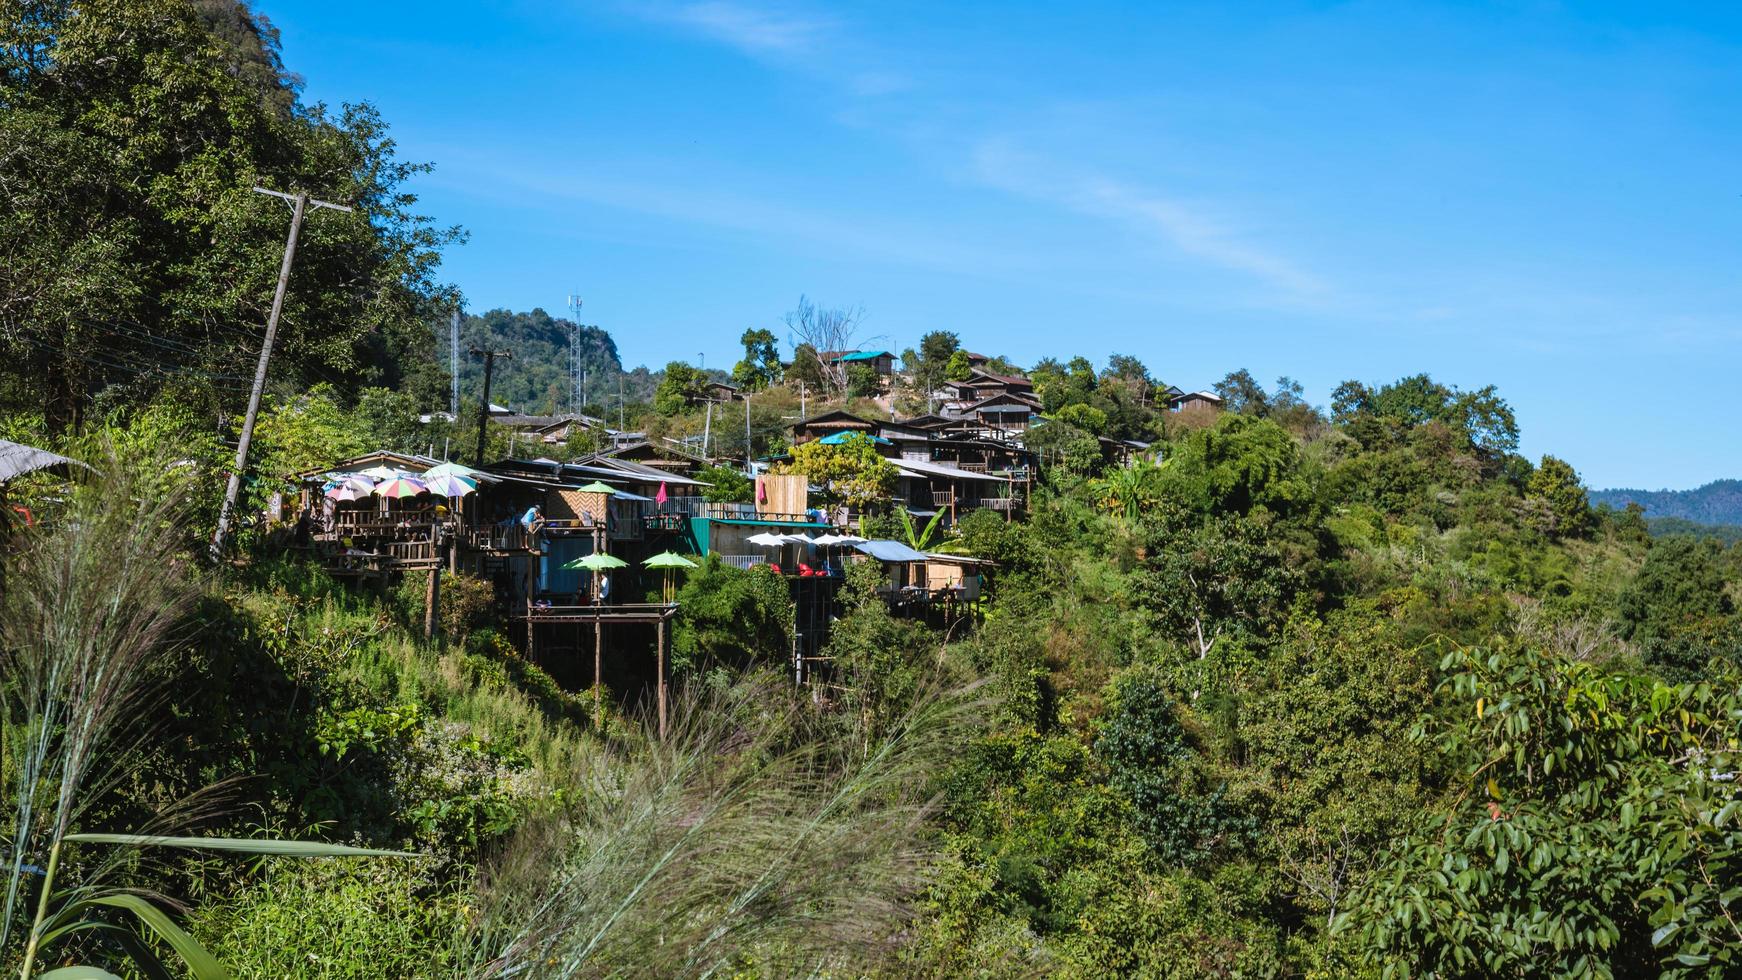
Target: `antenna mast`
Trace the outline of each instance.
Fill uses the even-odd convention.
[[[569,294],[568,299],[568,307],[571,313],[570,354],[570,370],[571,410],[576,414],[580,413],[585,403],[584,378],[580,337],[580,314],[582,307],[582,298],[577,294]]]
[[[450,373],[451,379],[450,412],[456,422],[458,420],[460,377],[459,363],[460,311],[457,305],[452,312],[450,327]]]

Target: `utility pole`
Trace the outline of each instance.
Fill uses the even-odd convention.
[[[623,431],[625,427],[625,414],[624,399],[623,376],[619,370],[619,432]]]
[[[744,396],[745,408],[745,425],[746,441],[745,448],[746,474],[753,474],[751,419],[750,393],[747,391]]]
[[[714,401],[710,397],[706,404],[704,431],[703,451],[702,453],[704,460],[709,459],[709,449],[711,430],[711,418]]]
[[[474,348],[469,352],[474,356],[481,356],[484,360],[483,390],[479,412],[477,444],[473,464],[478,467],[483,467],[487,443],[487,424],[490,413],[490,397],[494,364],[496,357],[513,359],[510,351],[485,351]]]
[[[296,251],[301,225],[308,206],[350,212],[350,207],[312,199],[306,193],[288,194],[256,186],[252,191],[290,201],[293,209],[292,219],[251,393],[242,429],[239,436],[236,463],[229,476],[211,548],[211,556],[215,562],[221,558],[227,541],[229,526],[235,506],[260,405],[270,357],[273,348]]]

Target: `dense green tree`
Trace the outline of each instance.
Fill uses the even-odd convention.
[[[1106,413],[1100,409],[1086,403],[1074,403],[1066,406],[1053,413],[1052,418],[1085,431],[1093,435],[1101,435],[1106,431],[1108,422]]]
[[[1247,370],[1238,368],[1213,385],[1214,390],[1223,400],[1225,409],[1235,413],[1262,417],[1269,414],[1270,406],[1267,394]]]
[[[1083,475],[1091,473],[1101,467],[1103,456],[1100,444],[1094,434],[1063,421],[1048,419],[1030,427],[1025,438],[1027,448],[1036,454],[1048,468],[1056,468],[1059,472]]]
[[[694,477],[710,485],[703,490],[703,497],[708,501],[747,503],[753,502],[754,486],[751,480],[740,471],[727,466],[711,466],[698,469]]]
[[[1194,864],[1206,859],[1214,849],[1232,846],[1248,831],[1248,824],[1225,805],[1222,788],[1208,785],[1192,744],[1178,719],[1164,679],[1153,669],[1137,668],[1119,677],[1112,687],[1094,745],[1097,757],[1107,767],[1109,783],[1129,800],[1137,829],[1162,864]]]
[[[1315,492],[1303,470],[1298,444],[1288,433],[1270,421],[1232,414],[1223,416],[1213,427],[1193,432],[1171,452],[1163,464],[1164,480],[1181,501],[1204,512],[1244,513],[1261,506],[1280,515],[1299,513],[1316,506]]]
[[[684,362],[674,361],[667,364],[653,399],[654,410],[663,416],[674,416],[684,411],[692,404],[704,397],[704,385],[708,380],[707,374],[701,370]]]
[[[793,358],[785,372],[785,380],[790,383],[806,385],[815,390],[820,390],[825,384],[824,372],[816,350],[808,344],[799,343],[795,348]]]
[[[882,391],[882,376],[870,364],[856,363],[847,367],[847,394],[851,397],[874,397]]]
[[[697,569],[688,572],[675,598],[683,612],[675,622],[671,659],[674,670],[700,672],[721,666],[749,666],[767,657],[771,652],[782,653],[789,649],[793,628],[792,607],[783,581],[765,569],[740,570],[721,564],[717,556],[708,556]]]
[[[1733,974],[1742,951],[1742,929],[1727,908],[1742,888],[1742,805],[1730,777],[1738,765],[1734,728],[1737,682],[1679,687],[1529,651],[1468,649],[1451,652],[1441,663],[1451,704],[1432,729],[1442,753],[1464,768],[1463,786],[1442,805],[1424,812],[1359,893],[1348,917],[1370,959],[1393,974],[1515,976],[1709,976]]]
[[[1570,465],[1556,457],[1545,455],[1527,484],[1526,499],[1537,503],[1542,509],[1544,531],[1558,537],[1581,537],[1588,531],[1591,524],[1591,513],[1586,492],[1577,474]]]
[[[971,376],[972,370],[969,360],[965,351],[958,350],[951,355],[944,369],[944,377],[950,381],[965,381]]]
[[[1092,364],[1085,358],[1076,357],[1064,364],[1052,358],[1045,358],[1028,373],[1037,395],[1041,398],[1044,411],[1053,412],[1070,404],[1088,402],[1094,393],[1097,383],[1097,376]]]
[[[960,342],[956,333],[937,329],[922,335],[914,363],[907,365],[912,374],[914,386],[922,394],[928,395],[940,389],[948,376],[946,372],[954,357],[960,350]]]
[[[732,375],[733,384],[746,391],[761,391],[780,379],[783,369],[778,350],[777,340],[773,332],[766,329],[752,329],[744,332],[740,339],[745,351],[745,357],[735,365]]]
[[[259,349],[260,331],[277,275],[288,218],[283,202],[251,192],[257,183],[352,205],[353,213],[318,212],[305,223],[273,365],[273,378],[299,388],[320,378],[338,381],[342,398],[371,382],[434,398],[443,385],[429,324],[456,301],[455,292],[435,279],[441,249],[459,236],[419,215],[404,183],[429,168],[399,161],[382,117],[368,104],[330,110],[301,104],[279,60],[276,32],[244,6],[165,0],[99,0],[93,4],[18,3],[0,18],[0,185],[6,186],[7,206],[0,209],[0,349],[8,369],[0,378],[0,400],[46,410],[51,427],[74,423],[100,397],[139,397],[180,376],[200,382],[208,410],[239,407]]]
[[[839,444],[826,444],[816,439],[793,448],[790,461],[777,467],[777,471],[803,474],[814,484],[856,509],[863,509],[888,500],[899,475],[894,465],[878,453],[876,444],[868,437],[855,433]]]

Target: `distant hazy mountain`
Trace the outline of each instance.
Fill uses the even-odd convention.
[[[1631,503],[1638,503],[1645,508],[1647,518],[1677,518],[1704,525],[1742,525],[1742,480],[1725,479],[1686,491],[1618,489],[1593,491],[1589,494],[1592,505],[1607,503],[1618,510]]]

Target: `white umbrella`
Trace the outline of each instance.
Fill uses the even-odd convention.
[[[780,547],[787,543],[782,536],[765,532],[749,536],[746,540],[751,544],[766,547]]]
[[[842,534],[826,533],[813,538],[813,543],[818,546],[829,546],[846,545],[859,543],[867,539],[849,534]]]
[[[788,534],[779,536],[782,543],[796,544],[811,547],[815,545],[815,541],[810,537],[800,534]]]
[[[408,471],[383,464],[378,465],[359,471],[360,475],[380,480],[387,480],[410,475]]]

